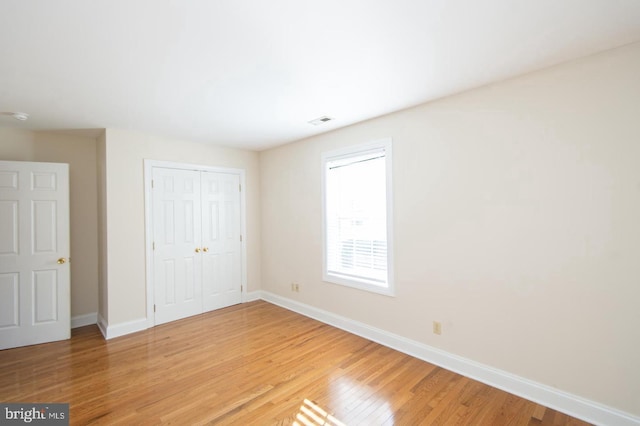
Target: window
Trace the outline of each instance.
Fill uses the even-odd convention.
[[[392,234],[391,229],[392,218],[391,139],[384,140],[324,153],[322,157],[323,169],[324,255],[323,276],[324,281],[355,287],[389,295],[393,294]]]

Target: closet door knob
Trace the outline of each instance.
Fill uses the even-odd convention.
[[[195,251],[196,253],[200,253],[201,251],[201,249],[200,248],[196,248]]]
[[[202,250],[205,252],[208,252],[209,251],[208,247],[204,247]]]

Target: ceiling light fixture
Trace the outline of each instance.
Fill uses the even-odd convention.
[[[323,124],[329,121],[334,120],[334,118],[326,116],[322,116],[322,117],[317,118],[308,122],[308,123],[316,126],[322,124]]]
[[[7,116],[9,116],[19,121],[25,121],[29,118],[29,114],[22,112],[0,112],[0,115]]]

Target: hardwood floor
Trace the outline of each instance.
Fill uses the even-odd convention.
[[[106,342],[95,325],[76,329],[70,341],[0,351],[0,402],[69,402],[71,424],[209,424],[232,425],[273,424],[284,425],[441,425],[582,425],[586,423],[356,336],[265,302],[260,301],[236,306],[160,326]]]

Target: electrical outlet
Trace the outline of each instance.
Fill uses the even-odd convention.
[[[291,291],[294,292],[299,292],[299,288],[300,288],[298,283],[292,282],[291,285]]]
[[[295,285],[295,292],[299,292],[300,288],[299,290],[299,285],[297,282]]]
[[[442,333],[442,327],[441,323],[437,321],[433,321],[433,333],[437,335],[441,335]]]

